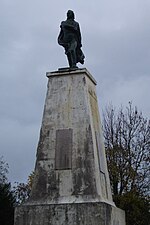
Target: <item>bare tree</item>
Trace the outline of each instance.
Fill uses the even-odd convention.
[[[142,113],[138,111],[137,107],[133,107],[131,101],[129,104],[124,110],[122,106],[117,113],[115,109],[112,105],[107,106],[103,114],[103,129],[105,141],[105,145],[109,171],[112,189],[114,195],[121,195],[129,192],[134,190],[144,195],[148,195],[150,183],[150,160],[149,156],[150,144],[150,120],[143,117]]]

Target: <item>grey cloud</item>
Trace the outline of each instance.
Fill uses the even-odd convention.
[[[80,24],[82,32],[83,48],[86,57],[85,66],[97,80],[97,91],[100,104],[100,112],[110,101],[117,106],[121,103],[126,105],[131,99],[143,112],[148,117],[150,108],[149,97],[150,99],[149,87],[150,83],[149,74],[150,46],[149,42],[150,38],[150,30],[149,26],[150,16],[150,2],[138,0],[121,0],[105,1],[99,0],[91,1],[79,0],[75,1],[65,0],[59,1],[55,0],[42,2],[39,0],[27,1],[13,0],[2,0],[0,4],[0,25],[2,34],[0,37],[0,66],[1,70],[0,81],[0,121],[1,125],[0,134],[0,145],[1,149],[0,153],[8,162],[10,166],[10,179],[13,181],[25,181],[30,172],[34,167],[36,150],[41,123],[47,84],[46,72],[56,70],[60,67],[67,67],[67,60],[64,54],[64,50],[57,43],[57,38],[59,31],[60,22],[66,18],[66,10],[71,9],[75,10],[76,19]]]

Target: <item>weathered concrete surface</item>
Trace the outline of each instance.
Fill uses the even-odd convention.
[[[44,203],[46,201],[50,203],[60,202],[61,203],[67,199],[73,202],[80,196],[80,201],[84,201],[85,198],[93,198],[97,200],[109,202],[113,204],[112,199],[108,174],[102,136],[101,126],[99,116],[97,99],[95,87],[96,82],[90,73],[85,69],[81,69],[73,71],[47,73],[48,79],[48,89],[46,98],[43,118],[39,143],[37,151],[37,157],[35,171],[36,176],[34,182],[31,197],[31,201]]]
[[[38,205],[20,207],[16,209],[16,215],[15,222],[16,220],[16,225],[125,225],[125,218],[124,211],[121,210],[113,206],[109,205],[106,203],[81,203],[77,204],[47,205]]]
[[[37,156],[35,168],[35,177],[33,182],[33,186],[30,198],[26,204],[16,208],[15,218],[15,225],[68,225],[66,224],[75,225],[85,224],[88,225],[124,225],[124,217],[123,212],[116,208],[113,203],[112,198],[104,148],[101,125],[99,114],[96,90],[95,91],[96,82],[90,73],[85,69],[80,69],[73,71],[59,71],[47,73],[48,81],[48,87],[38,147],[37,152]]]

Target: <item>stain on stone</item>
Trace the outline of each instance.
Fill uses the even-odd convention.
[[[49,146],[48,141],[47,143],[46,139],[49,138],[50,128],[49,126],[45,126],[44,128],[41,128],[40,133],[40,137],[37,150],[37,160],[41,160],[46,158],[46,153],[45,155],[44,151],[45,145],[47,149]]]
[[[68,207],[66,205],[65,210],[65,219],[67,224],[65,225],[67,225],[69,220],[68,215]]]
[[[86,130],[86,134],[84,138],[84,140],[79,139],[78,145],[78,149],[77,151],[78,155],[76,158],[76,168],[77,169],[73,170],[73,180],[74,190],[73,195],[92,195],[90,194],[95,195],[96,191],[96,185],[95,178],[93,175],[95,174],[93,170],[95,169],[93,167],[94,163],[94,159],[93,146],[92,137],[91,126],[89,125]],[[82,153],[81,151],[82,148]]]
[[[84,86],[86,84],[86,80],[84,76],[83,78],[83,80]]]
[[[93,172],[94,167],[93,169],[94,162],[93,147],[92,136],[91,129],[90,124],[86,133],[87,136],[84,144],[84,149],[86,156],[84,162],[84,166],[85,170],[84,175],[85,187],[87,188],[85,188],[83,193],[87,195],[90,194],[95,194],[96,192],[96,187],[95,178],[93,177],[94,171]]]
[[[49,137],[50,131],[48,129],[47,133],[47,137]]]
[[[35,172],[35,178],[31,193],[31,199],[36,200],[40,198],[44,198],[42,197],[46,196],[47,192],[47,174],[46,169],[45,171],[42,167],[38,166],[37,170]]]
[[[58,190],[59,183],[59,179],[60,178],[56,179],[56,175],[54,171],[51,171],[48,176],[48,194],[50,199],[54,199],[58,198],[59,194],[59,188]]]
[[[40,137],[37,150],[37,160],[45,159],[44,158],[45,154],[43,152],[45,141],[45,140],[47,136],[43,130],[42,128],[40,132]]]
[[[43,129],[41,127],[40,133],[40,137],[37,150],[37,160],[39,160],[45,157],[44,156],[44,155],[42,151],[43,149],[45,137],[43,133]]]
[[[80,189],[82,182],[79,175],[77,170],[74,170],[73,173],[73,186],[74,186],[73,190],[72,195],[78,195],[78,194],[80,191]]]
[[[112,209],[110,206],[109,208],[107,204],[106,206],[106,211],[105,218],[106,224],[110,224],[111,220]],[[117,225],[117,224],[116,223],[116,225]]]

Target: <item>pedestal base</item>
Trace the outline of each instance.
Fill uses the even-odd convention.
[[[125,225],[125,215],[123,210],[117,208],[106,203],[103,203],[99,202],[97,203],[79,203],[75,204],[45,205],[23,205],[19,207],[16,208],[15,219],[15,225]]]

